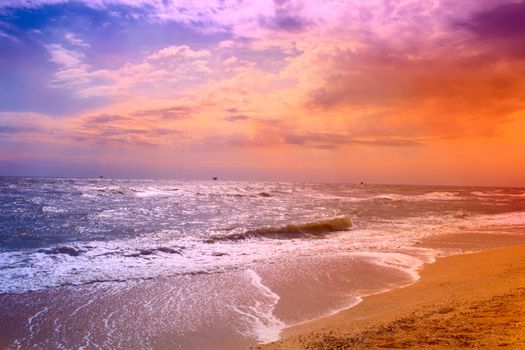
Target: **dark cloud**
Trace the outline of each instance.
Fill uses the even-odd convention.
[[[493,54],[516,56],[521,58],[525,58],[525,1],[503,4],[477,13],[465,20],[457,22],[456,25],[467,30],[473,34],[478,40],[491,42]]]
[[[285,133],[282,135],[284,143],[324,149],[333,149],[345,145],[363,145],[374,146],[397,147],[407,147],[420,146],[424,145],[424,140],[406,138],[408,139],[392,138],[369,138],[365,139],[357,138],[350,134],[322,133],[309,132],[307,133]]]
[[[458,25],[465,27],[480,37],[489,38],[525,38],[525,2],[510,3],[497,6],[475,14],[469,19],[463,22],[459,22]]]
[[[291,32],[300,32],[306,29],[309,23],[305,21],[301,18],[296,16],[285,15],[287,16],[271,17],[262,17],[259,19],[259,23],[262,27],[277,30]]]
[[[182,134],[182,132],[178,130],[171,129],[165,128],[157,128],[149,130],[149,134],[151,135],[158,136],[180,135]]]
[[[322,57],[326,63],[326,73],[318,82],[318,86],[310,90],[304,105],[310,110],[323,112],[327,110],[354,114],[354,118],[349,118],[349,124],[355,137],[376,137],[380,140],[390,137],[412,138],[417,136],[427,139],[472,136],[492,137],[499,134],[507,123],[516,118],[516,113],[525,107],[525,83],[523,62],[515,56],[521,50],[525,51],[525,39],[522,46],[502,40],[497,42],[477,40],[462,40],[459,46],[456,42],[442,43],[428,52],[422,50],[421,55],[412,56],[391,48],[388,43],[374,42],[373,47],[365,47],[358,53],[341,51]],[[384,116],[366,117],[355,117],[364,110],[385,112]],[[403,145],[404,141],[387,139],[386,145]],[[436,52],[450,52],[450,56],[438,54]],[[512,29],[522,24],[513,24]],[[516,40],[510,36],[507,40]],[[383,45],[379,50],[376,45]]]
[[[388,147],[406,147],[421,146],[425,145],[425,140],[419,139],[397,139],[393,138],[391,139],[385,139],[363,140],[352,140],[350,144],[359,145],[385,146]]]
[[[413,76],[403,75],[403,71],[400,66],[397,70],[394,68],[374,66],[368,67],[363,63],[359,72],[343,72],[334,76],[328,76],[322,86],[310,92],[308,103],[308,107],[315,107],[323,109],[330,109],[341,105],[354,106],[365,106],[369,105],[382,106],[391,106],[397,104],[413,92],[412,84]],[[369,69],[374,72],[370,74]]]
[[[259,19],[259,25],[265,28],[281,31],[296,33],[306,30],[312,23],[306,19],[297,14],[298,10],[288,5],[288,1],[274,1],[275,5],[275,15],[271,17],[265,16],[261,16]]]
[[[280,15],[275,18],[275,25],[278,29],[291,32],[299,32],[304,30],[308,26],[308,22],[301,18],[302,17],[288,15]]]
[[[348,135],[337,134],[333,133],[320,133],[310,132],[308,133],[283,133],[283,141],[288,144],[301,145],[329,145],[333,146],[340,145],[350,142]]]
[[[130,119],[119,115],[105,114],[101,114],[99,115],[93,116],[88,118],[85,122],[85,124],[90,126],[102,124],[106,124],[116,122],[121,122],[129,120]]]
[[[77,133],[71,136],[72,140],[77,142],[90,143],[101,145],[107,145],[111,144],[122,145],[139,145],[151,147],[156,146],[166,140],[158,138],[168,137],[171,135],[176,135],[180,138],[181,132],[177,130],[166,128],[140,128],[104,126],[97,129],[95,133],[84,130]]]
[[[249,120],[250,118],[249,116],[240,114],[235,114],[237,115],[230,115],[223,118],[223,119],[227,121],[231,121],[233,122],[238,121]]]
[[[149,126],[137,126],[132,124],[133,118],[119,115],[107,114],[101,114],[89,117],[80,124],[78,129],[69,136],[73,141],[103,145],[111,144],[155,146],[166,141],[170,135],[180,135],[180,131],[168,128],[156,127],[153,125]]]
[[[366,146],[389,147],[411,147],[424,146],[428,141],[416,135],[395,135],[386,133],[380,134],[360,134],[349,130],[338,132],[329,132],[301,131],[290,125],[282,121],[272,122],[272,120],[264,120],[252,119],[258,126],[255,134],[249,136],[245,135],[229,135],[227,139],[227,144],[232,146],[249,147],[267,147],[285,145],[309,148],[325,149],[330,150],[345,146]]]
[[[39,129],[35,127],[25,126],[16,126],[4,125],[0,125],[0,134],[16,134],[32,132],[39,131]]]
[[[156,109],[144,110],[136,112],[131,115],[136,116],[149,116],[160,117],[164,119],[171,119],[169,120],[178,119],[183,119],[190,118],[192,113],[194,110],[193,108],[184,106],[176,106],[167,108],[160,109]]]

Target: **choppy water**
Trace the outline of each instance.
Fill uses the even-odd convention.
[[[329,312],[356,302],[363,290],[376,291],[392,287],[394,280],[384,282],[372,270],[377,267],[393,274],[400,273],[413,279],[422,264],[431,260],[441,252],[417,247],[418,240],[431,235],[468,230],[495,230],[499,232],[521,232],[525,223],[525,189],[419,186],[269,183],[258,182],[188,181],[160,181],[91,179],[8,178],[0,178],[0,293],[21,293],[63,287],[83,290],[88,286],[111,286],[122,292],[142,281],[171,279],[172,296],[167,304],[181,312],[170,312],[169,319],[182,317],[174,328],[183,333],[184,328],[183,314],[201,312],[209,317],[232,318],[230,332],[255,341],[274,340],[283,326]],[[278,312],[287,281],[344,287],[334,301],[310,313]],[[202,304],[200,310],[186,299],[195,294],[229,298],[222,307]],[[346,271],[351,281],[325,275],[335,265]],[[308,301],[316,292],[297,294],[296,299]],[[234,278],[230,285],[235,291],[224,292],[223,281]],[[315,276],[315,282],[304,280],[305,276]],[[275,270],[282,278],[275,278]],[[368,275],[358,274],[363,269]]]

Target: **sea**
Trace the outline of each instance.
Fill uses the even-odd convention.
[[[439,257],[472,251],[485,246],[424,244],[430,238],[457,234],[500,235],[517,242],[525,242],[525,188],[517,188],[261,182],[99,179],[18,177],[0,177],[0,347],[11,349],[242,349],[279,339],[284,328],[332,314],[360,303],[366,296],[409,285],[418,279],[420,268]]]

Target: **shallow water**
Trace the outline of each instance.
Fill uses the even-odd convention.
[[[522,236],[525,223],[525,189],[419,186],[321,184],[203,181],[199,182],[89,179],[0,178],[0,294],[0,303],[6,312],[0,322],[8,330],[0,334],[0,343],[13,348],[25,348],[31,345],[55,348],[87,347],[136,348],[239,348],[276,339],[282,327],[325,315],[358,303],[362,296],[403,285],[415,280],[419,268],[439,255],[451,253],[438,247],[426,248],[418,244],[426,237],[457,232],[486,231]]]

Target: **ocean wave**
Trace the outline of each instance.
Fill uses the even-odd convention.
[[[470,214],[462,210],[461,210],[454,212],[452,216],[456,219],[465,219],[470,217]]]
[[[42,209],[43,212],[52,213],[65,213],[69,210],[63,208],[59,208],[51,206],[46,206],[42,207]]]
[[[179,194],[176,192],[180,190],[177,188],[159,188],[151,187],[153,188],[137,189],[132,189],[135,195],[136,196],[140,198],[159,197],[166,197],[175,196]]]
[[[459,200],[463,199],[458,192],[429,192],[424,194],[410,195],[405,195],[392,193],[388,194],[383,194],[372,197],[372,199],[386,200],[399,201],[434,201],[455,200]]]
[[[131,189],[135,196],[141,198],[157,197],[188,196],[192,197],[197,196],[205,196],[213,198],[240,198],[263,197],[273,197],[272,193],[267,191],[252,192],[244,190],[237,189],[237,191],[234,189],[218,189],[194,188],[190,188],[185,191],[178,189],[180,188],[166,187],[148,187],[150,188],[135,189]]]
[[[205,241],[211,243],[228,240],[241,240],[251,238],[286,238],[309,237],[315,236],[316,237],[322,236],[332,232],[341,231],[346,231],[352,226],[352,222],[348,216],[342,216],[324,220],[316,221],[300,224],[293,224],[277,227],[262,227],[247,231],[243,233],[213,236]]]
[[[497,226],[501,225],[508,226],[521,226],[525,225],[525,211],[516,211],[518,212],[499,213],[501,214],[483,215],[479,216],[472,224],[487,226],[492,226],[490,225]]]
[[[167,247],[157,247],[159,248],[141,249],[136,253],[134,253],[127,255],[124,256],[129,257],[135,257],[146,256],[155,254],[159,252],[161,253],[172,254],[178,254],[178,255],[182,254],[182,253],[181,249],[175,249]]]
[[[417,197],[429,200],[454,200],[461,199],[460,194],[459,192],[431,192],[421,195]]]
[[[84,250],[67,246],[61,246],[50,249],[42,249],[38,251],[39,253],[52,254],[65,254],[71,256],[78,256],[81,254],[87,252]]]
[[[195,273],[204,273],[211,269],[205,264],[193,264],[184,255],[185,246],[162,243],[158,244],[132,239],[109,242],[97,241],[87,242],[81,245],[61,245],[33,250],[0,252],[0,293],[17,293],[71,285],[80,285],[101,282],[119,282],[129,280],[145,280],[157,277]]]
[[[122,187],[92,187],[91,190],[94,191],[101,193],[106,193],[113,194],[124,195],[128,193],[130,191],[126,188]]]
[[[485,192],[477,191],[472,191],[471,194],[472,195],[480,197],[521,197],[525,198],[525,192],[521,193],[513,193],[503,192],[500,190],[496,191]]]

